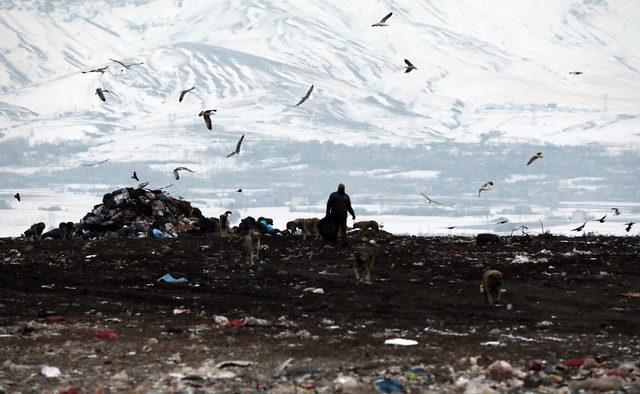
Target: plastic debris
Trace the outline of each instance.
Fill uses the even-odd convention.
[[[117,338],[118,336],[116,332],[112,331],[104,331],[95,333],[94,334],[93,336],[99,339],[112,340],[118,339]]]
[[[61,372],[59,368],[55,367],[47,366],[46,365],[41,368],[40,373],[44,376],[48,378],[57,378],[61,376]]]
[[[498,381],[509,379],[513,374],[513,369],[511,365],[507,362],[502,360],[498,360],[493,363],[487,368],[488,376],[492,379]]]
[[[318,288],[308,287],[303,290],[303,292],[310,292],[316,294],[323,294],[325,293],[323,288]]]
[[[166,274],[157,280],[157,282],[159,282],[163,281],[167,283],[176,284],[187,283],[188,281],[187,279],[183,277],[179,278],[175,278],[170,274]]]
[[[404,393],[404,388],[402,384],[396,381],[386,378],[381,379],[374,380],[374,385],[379,392],[384,393]]]
[[[216,368],[234,367],[246,367],[251,365],[255,363],[250,361],[236,360],[227,360],[225,361],[221,361],[216,364]]]
[[[418,345],[418,342],[414,340],[405,339],[401,338],[395,338],[393,339],[389,339],[385,340],[384,344],[387,345],[408,346],[413,346]]]

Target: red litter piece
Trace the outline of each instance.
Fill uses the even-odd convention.
[[[562,362],[563,365],[567,367],[579,367],[583,365],[586,359],[587,358],[579,358],[577,359],[569,359]]]
[[[115,332],[111,331],[105,331],[101,332],[98,332],[94,334],[95,337],[99,339],[113,340],[117,339],[118,335]]]
[[[230,320],[230,325],[235,326],[233,327],[239,328],[243,327],[245,324],[245,323],[243,319],[232,319],[234,320]]]

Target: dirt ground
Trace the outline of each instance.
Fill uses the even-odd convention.
[[[244,263],[241,238],[122,239],[25,242],[21,240],[0,239],[0,392],[102,393],[117,392],[274,392],[473,392],[512,391],[564,392],[581,387],[594,390],[606,380],[616,389],[639,393],[640,326],[640,272],[640,239],[636,237],[587,237],[565,238],[514,237],[496,245],[477,245],[472,237],[399,237],[380,232],[350,234],[350,246],[340,247],[301,237],[262,237],[262,258],[269,260],[267,270],[261,273]],[[377,255],[373,285],[356,285],[349,257],[354,248],[374,241]],[[500,306],[487,306],[479,289],[481,274],[488,267],[503,271],[505,292]],[[189,279],[185,284],[170,284],[157,282],[166,273]],[[384,345],[385,339],[402,338],[418,341],[416,346]],[[44,377],[43,366],[58,367],[60,376]],[[497,359],[509,362],[508,371],[496,370]],[[250,365],[217,364],[229,360],[250,361]],[[595,365],[571,366],[582,363],[587,355],[596,360]]]

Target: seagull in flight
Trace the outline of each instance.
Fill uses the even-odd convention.
[[[627,231],[625,232],[629,232],[631,229],[631,227],[636,223],[632,222],[628,222],[630,223],[625,223],[626,227],[627,226],[625,230]]]
[[[241,138],[239,140],[236,146],[235,150],[225,157],[227,157],[227,158],[240,153],[240,149],[245,135],[243,134]]]
[[[19,192],[18,194],[17,192],[14,196],[14,198],[16,198],[20,203],[21,199]]]
[[[113,59],[109,58],[109,60],[110,60],[121,65],[122,66],[126,69],[130,69],[133,66],[144,64],[144,62],[126,64],[120,61]]]
[[[111,93],[110,91],[105,89],[99,88],[97,88],[95,94],[99,96],[99,97],[103,102],[106,101],[106,97],[104,95],[105,92],[110,93]]]
[[[607,215],[604,215],[602,218],[595,220],[601,223],[604,223],[605,221],[605,217],[606,219]]]
[[[478,197],[480,197],[481,192],[485,191],[489,191],[494,184],[492,181],[490,181],[486,183],[480,188],[478,193]]]
[[[90,73],[94,72],[104,74],[105,72],[108,68],[108,66],[105,66],[105,67],[94,69],[93,69],[89,71],[82,71],[82,73]]]
[[[298,106],[305,102],[310,96],[310,95],[314,88],[314,85],[311,85],[311,86],[307,92],[296,105],[297,106]]]
[[[584,222],[583,225],[578,226],[578,227],[571,230],[569,231],[574,231],[579,232],[583,230],[587,222]]]
[[[184,170],[190,172],[196,172],[186,167],[178,167],[174,169],[173,172],[176,180],[178,180],[180,179],[179,172],[180,171]]]
[[[140,183],[137,187],[137,189],[143,189],[150,183],[148,181]]]
[[[82,166],[89,167],[93,167],[104,163],[110,160],[111,159],[107,159],[96,163],[84,164],[82,164]]]
[[[182,102],[185,95],[195,89],[195,86],[192,87],[192,88],[184,90],[181,91],[181,93],[179,97],[179,102]]]
[[[420,192],[420,196],[421,194],[425,199],[428,204],[433,203],[438,205],[442,205],[441,203],[437,201],[432,199],[424,194],[425,193]]]
[[[374,27],[378,27],[387,26],[389,25],[385,22],[392,16],[393,12],[391,12],[388,14],[380,20],[380,22],[375,23],[370,26]]]
[[[199,113],[199,116],[203,116],[206,126],[209,130],[212,130],[212,126],[211,117],[213,114],[214,116],[217,111],[217,109],[212,109],[214,110],[204,110]]]
[[[530,158],[527,164],[528,167],[530,165],[534,162],[539,159],[542,159],[543,157],[542,153],[540,152],[539,152]]]
[[[447,227],[447,229],[451,230],[457,227],[458,226],[451,226]]]
[[[509,220],[508,219],[504,219],[502,220],[501,220],[495,223],[497,225],[499,225],[504,224],[509,222]]]
[[[405,64],[407,65],[405,73],[409,73],[410,72],[413,70],[417,70],[417,69],[408,59],[404,59]]]
[[[620,210],[617,208],[612,208],[610,209],[614,212],[614,216],[616,216],[620,215]]]
[[[572,71],[570,72],[569,73],[569,74],[574,75],[580,75],[584,73],[581,71]]]
[[[236,191],[236,192],[241,193],[242,192],[242,188],[241,188]]]
[[[136,170],[135,172],[134,170],[133,175],[131,178],[137,181],[139,181],[139,179],[136,173]]]

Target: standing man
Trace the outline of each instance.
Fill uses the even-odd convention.
[[[356,217],[352,208],[350,198],[345,192],[345,188],[344,184],[340,183],[336,192],[331,193],[327,202],[326,215],[331,217],[337,229],[338,237],[342,237],[342,243],[346,244],[347,215],[349,213],[355,221]]]

